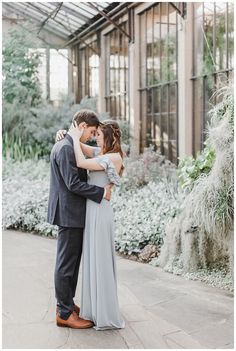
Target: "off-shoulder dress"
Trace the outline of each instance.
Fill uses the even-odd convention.
[[[116,258],[114,242],[114,216],[112,207],[110,202],[105,199],[99,204],[91,200],[87,199],[86,212],[86,218],[83,243],[82,265],[81,306],[80,317],[86,319],[92,320],[95,324],[94,328],[98,330],[125,328],[125,323],[120,313],[117,290],[117,277]],[[100,171],[88,171],[88,183],[102,187],[109,183],[113,183],[118,187],[120,184],[120,178],[113,164],[108,155],[98,155],[100,148],[94,148],[94,159],[105,169]]]

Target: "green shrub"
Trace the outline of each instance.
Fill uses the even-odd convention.
[[[81,100],[80,104],[74,104],[74,98],[71,94],[67,96],[63,96],[60,104],[58,108],[53,107],[49,102],[43,101],[36,107],[31,107],[27,109],[25,105],[18,105],[18,101],[14,100],[13,104],[5,104],[3,111],[3,153],[4,157],[11,157],[16,160],[21,160],[31,158],[45,157],[49,159],[50,152],[55,140],[56,131],[60,129],[68,129],[71,123],[72,118],[75,112],[85,108],[91,109],[95,111],[96,107],[96,100],[85,98]]]
[[[20,103],[30,106],[35,106],[41,99],[41,91],[37,73],[40,62],[40,53],[36,51],[31,53],[28,48],[35,48],[40,47],[40,41],[33,35],[31,30],[25,30],[17,28],[19,29],[11,29],[7,34],[3,36],[2,66],[3,80],[2,88],[3,98],[3,102],[12,103],[16,98]]]
[[[26,144],[28,143],[24,142],[23,144],[21,137],[13,136],[10,135],[6,132],[3,136],[3,157],[6,159],[13,159],[17,160],[22,161],[29,159],[34,159],[38,160],[42,155],[42,151],[41,146],[37,144],[31,145],[31,143]]]
[[[189,156],[184,158],[180,160],[177,171],[178,178],[182,188],[187,190],[188,192],[191,191],[195,181],[198,179],[201,174],[208,174],[212,168],[215,158],[215,152],[213,148],[209,145],[208,141],[204,141],[204,149],[200,152],[197,153],[196,158]]]
[[[58,129],[69,128],[74,113],[83,108],[87,108],[96,111],[96,98],[83,98],[79,105],[74,103],[74,95],[61,96],[60,106],[56,108],[50,103],[41,98],[41,91],[37,73],[40,62],[40,53],[36,51],[30,51],[29,48],[36,49],[42,45],[36,37],[32,28],[27,24],[26,29],[12,30],[4,37],[3,46],[3,107],[2,111],[3,119],[3,156],[17,160],[22,160],[30,158],[49,157],[51,149],[54,143],[55,134]],[[105,113],[100,116],[105,117]]]

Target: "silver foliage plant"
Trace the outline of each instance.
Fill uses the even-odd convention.
[[[115,240],[117,250],[127,253],[138,252],[147,244],[152,243],[157,245],[161,245],[166,221],[175,216],[178,211],[181,195],[176,184],[176,180],[173,176],[171,182],[163,177],[162,181],[156,182],[150,181],[147,185],[140,187],[135,187],[127,189],[127,186],[132,184],[131,174],[128,175],[132,168],[136,166],[136,161],[133,163],[130,159],[130,166],[125,170],[121,188],[117,188],[113,190],[112,199],[113,207],[115,212],[116,230],[116,236]],[[3,226],[7,229],[15,229],[27,231],[32,231],[42,235],[51,236],[56,236],[56,226],[51,226],[46,222],[49,179],[49,164],[43,160],[27,160],[23,162],[10,160],[4,160],[3,167]],[[148,177],[154,177],[153,170],[146,171]],[[149,151],[147,150],[144,157],[145,159],[150,157]],[[139,179],[143,178],[141,173]]]
[[[211,123],[208,128],[208,139],[210,144],[214,148],[216,155],[215,161],[209,174],[202,174],[195,182],[192,190],[186,197],[181,206],[180,213],[172,222],[167,224],[166,229],[166,234],[160,255],[155,264],[167,270],[173,272],[177,266],[185,272],[195,272],[198,268],[219,267],[223,267],[228,274],[233,277],[233,261],[234,257],[233,230],[233,192],[234,176],[233,171],[234,147],[234,103],[233,94],[230,88],[226,88],[220,91],[222,95],[222,101],[215,106],[209,113],[211,117]]]
[[[49,183],[49,164],[44,161],[46,160],[27,160],[23,162],[14,161],[10,159],[3,162],[3,197],[2,201],[3,217],[3,227],[6,229],[12,229],[30,231],[43,235],[50,236],[56,236],[56,227],[51,225],[46,222],[47,216],[48,187]]]
[[[141,188],[131,189],[124,192],[120,189],[115,189],[112,196],[112,201],[115,217],[115,242],[116,248],[119,252],[127,254],[140,253],[145,246],[151,244],[158,246],[162,246],[165,227],[168,222],[176,216],[179,210],[179,205],[184,194],[180,191],[174,193],[168,189],[172,186],[167,186],[166,182],[162,181],[156,182],[150,181],[148,184]]]
[[[139,188],[146,185],[150,182],[157,182],[161,181],[165,182],[167,187],[168,191],[172,192],[173,196],[177,190],[178,186],[179,188],[175,164],[171,163],[165,156],[161,154],[159,150],[155,151],[153,146],[148,146],[150,147],[145,148],[143,153],[139,155],[132,155],[124,159],[125,167],[124,176],[122,180],[122,188],[126,190]]]

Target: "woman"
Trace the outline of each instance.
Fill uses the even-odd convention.
[[[82,264],[82,276],[80,317],[94,322],[96,330],[100,330],[121,328],[125,328],[125,323],[120,314],[117,292],[117,275],[114,242],[114,222],[113,211],[110,202],[104,199],[99,204],[87,199],[86,210],[86,219],[84,233]],[[103,187],[108,183],[112,183],[115,185],[120,185],[120,177],[123,170],[123,153],[121,147],[121,133],[118,124],[114,121],[106,121],[97,128],[96,139],[98,147],[89,146],[80,142],[83,131],[78,126],[70,128],[70,134],[73,139],[73,143],[77,166],[88,170],[88,183]],[[59,130],[57,139],[61,138],[63,133]]]

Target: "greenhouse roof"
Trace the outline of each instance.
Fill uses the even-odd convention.
[[[79,2],[2,2],[2,13],[3,17],[8,17],[13,14],[20,18],[27,18],[32,20],[38,24],[39,30],[44,29],[52,33],[65,39],[71,39],[76,35],[77,35],[89,26],[100,19],[104,19],[104,15],[106,16],[120,4],[119,2],[83,2],[77,1]]]

